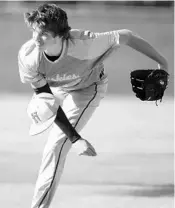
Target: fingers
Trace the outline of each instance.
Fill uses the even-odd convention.
[[[90,157],[91,156],[96,156],[97,154],[93,146],[88,142],[89,147],[88,147],[87,151]]]
[[[96,156],[97,154],[94,148],[93,147],[89,149],[89,152],[93,155],[91,156]]]
[[[78,155],[82,156],[80,155],[89,156],[96,156],[97,154],[94,148],[93,147],[89,147],[87,150],[80,154]]]
[[[96,156],[97,154],[95,150],[96,149],[90,149],[88,150],[89,156]]]

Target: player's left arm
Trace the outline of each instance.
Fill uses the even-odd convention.
[[[158,67],[167,71],[168,69],[168,65],[167,61],[164,56],[159,53],[150,43],[138,35],[129,30],[125,29],[121,29],[123,30],[118,30],[119,37],[119,41],[120,45],[123,44],[124,44],[147,56],[158,63]]]

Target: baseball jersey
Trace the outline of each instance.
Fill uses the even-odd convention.
[[[18,58],[19,72],[22,83],[30,83],[33,88],[38,88],[44,86],[47,82],[50,87],[57,87],[62,89],[66,91],[77,90],[85,88],[91,85],[96,82],[100,81],[100,73],[104,70],[104,66],[103,61],[112,53],[118,49],[120,45],[119,42],[119,36],[118,31],[113,31],[98,33],[84,30],[74,29],[70,31],[71,39],[63,41],[63,49],[61,54],[59,58],[54,61],[50,61],[43,52],[39,52],[32,39],[28,41],[23,45],[19,51]]]

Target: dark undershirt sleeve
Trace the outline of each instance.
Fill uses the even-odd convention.
[[[48,84],[48,83],[42,87],[38,88],[35,88],[34,90],[36,94],[39,94],[45,92],[43,93],[48,93],[53,94]]]
[[[57,115],[55,121],[55,122],[59,127],[66,135],[72,143],[75,143],[77,140],[81,138],[81,137],[73,127],[69,121],[61,107],[60,105],[57,112]],[[49,93],[53,94],[48,84],[47,84],[44,86],[39,88],[35,88],[34,90],[36,94],[45,93]]]

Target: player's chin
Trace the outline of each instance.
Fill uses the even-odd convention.
[[[45,49],[44,45],[36,45],[36,48],[41,52],[43,52]]]

